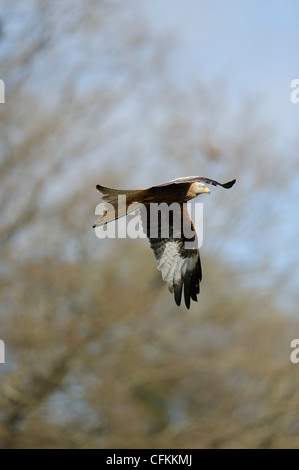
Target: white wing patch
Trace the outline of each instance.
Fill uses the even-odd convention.
[[[187,308],[190,308],[190,299],[197,301],[197,295],[200,289],[200,282],[202,278],[199,250],[194,248],[190,249],[183,248],[185,240],[183,234],[183,230],[181,230],[181,237],[177,238],[173,238],[173,233],[177,233],[177,226],[174,228],[172,224],[169,231],[169,238],[163,238],[158,236],[157,238],[149,238],[150,244],[155,256],[158,269],[161,270],[162,279],[167,282],[169,291],[174,294],[177,305],[181,304],[182,291],[184,290],[184,297]],[[149,209],[147,215],[147,221],[142,218],[143,228],[147,227],[147,235],[150,234]],[[185,220],[191,221],[187,208],[184,206],[182,217]],[[161,218],[165,216],[162,210]],[[162,218],[159,223],[161,225]],[[152,224],[156,222],[152,221]]]

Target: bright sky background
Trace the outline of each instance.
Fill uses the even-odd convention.
[[[293,104],[290,99],[291,90],[290,84],[293,79],[299,78],[299,2],[294,0],[186,0],[153,0],[149,1],[143,0],[143,4],[152,29],[159,34],[168,34],[175,39],[171,59],[173,78],[180,86],[187,87],[202,81],[215,87],[215,94],[220,96],[223,88],[224,96],[229,98],[230,109],[242,109],[248,100],[253,100],[262,124],[268,124],[275,132],[274,137],[284,158],[281,165],[297,151],[299,132],[299,104]],[[279,216],[277,222],[277,231],[269,241],[269,247],[273,250],[272,269],[276,266],[281,268],[292,259],[297,258],[297,250],[294,244],[294,233],[298,233],[298,178],[290,175],[294,185],[290,182],[289,190],[284,199],[278,198],[269,207],[275,208]],[[246,265],[249,253],[253,258],[258,252],[247,244],[239,249],[236,245],[231,253]],[[291,280],[295,290],[298,283],[298,271],[293,270]]]
[[[241,0],[162,0],[153,0],[149,1],[143,0],[144,7],[147,12],[152,27],[159,33],[173,33],[176,40],[173,56],[173,69],[174,77],[185,86],[197,80],[213,81],[217,78],[223,79],[223,85],[229,93],[230,98],[236,105],[249,97],[257,99],[261,107],[261,111],[269,123],[273,123],[283,139],[291,139],[294,134],[298,133],[299,113],[299,104],[292,104],[290,100],[290,82],[295,78],[299,78],[298,46],[299,42],[299,2],[295,0]],[[215,89],[215,93],[221,93],[220,89]]]

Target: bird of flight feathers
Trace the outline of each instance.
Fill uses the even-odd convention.
[[[235,184],[235,180],[222,184],[214,180],[205,177],[191,176],[173,180],[169,182],[145,189],[135,190],[118,190],[97,185],[96,189],[102,194],[103,203],[109,203],[104,213],[97,221],[93,227],[100,226],[134,211],[142,206],[146,211],[140,211],[143,229],[149,239],[150,245],[154,253],[158,269],[161,270],[163,280],[167,282],[169,291],[174,294],[175,301],[178,307],[181,303],[182,293],[184,290],[184,298],[186,306],[189,310],[191,300],[196,301],[200,290],[200,283],[202,279],[200,256],[198,248],[186,248],[185,241],[195,241],[196,235],[194,226],[187,209],[186,202],[203,193],[211,193],[206,184],[217,186],[221,186],[227,190]],[[154,203],[159,205],[160,214],[158,219],[153,221],[151,216],[150,207]],[[191,226],[192,237],[186,238],[184,227]],[[168,231],[166,237],[161,228],[167,217]],[[125,206],[119,207],[118,196],[125,196]],[[174,203],[175,209],[170,212],[165,209]]]

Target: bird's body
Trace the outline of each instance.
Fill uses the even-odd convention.
[[[117,190],[97,185],[97,189],[102,195],[102,199],[107,205],[107,209],[97,221],[94,227],[100,226],[125,215],[143,206],[146,210],[141,212],[143,229],[149,240],[156,259],[158,269],[162,271],[162,277],[168,284],[168,288],[174,295],[176,303],[180,306],[183,289],[186,307],[190,308],[190,299],[197,301],[197,294],[199,293],[202,276],[200,257],[198,248],[186,248],[185,241],[194,241],[196,237],[195,229],[186,206],[187,202],[202,193],[211,193],[206,184],[219,185],[227,189],[232,187],[236,180],[223,184],[204,177],[191,176],[177,179],[166,183],[145,189],[135,190]],[[159,205],[159,218],[153,218],[151,208],[152,204]],[[119,196],[125,197],[125,204],[119,205]],[[168,227],[167,237],[163,231],[164,226]],[[191,226],[191,236],[186,237],[186,233],[190,233]],[[184,230],[188,228],[189,232]]]

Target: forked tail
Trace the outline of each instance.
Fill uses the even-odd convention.
[[[96,188],[102,195],[102,214],[93,226],[93,228],[100,226],[124,216],[132,212],[133,212],[141,206],[144,192],[144,190],[118,190],[97,185]]]

